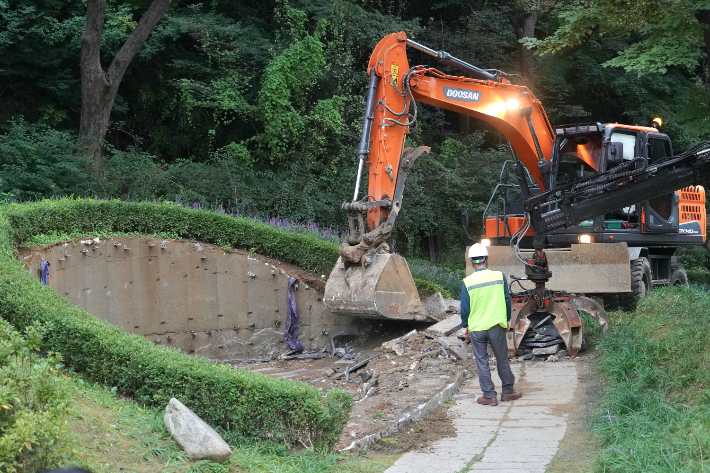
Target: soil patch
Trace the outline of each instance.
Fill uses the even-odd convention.
[[[402,454],[414,450],[425,447],[434,442],[443,438],[456,436],[456,432],[451,418],[448,414],[449,407],[454,404],[447,402],[438,409],[425,416],[423,420],[406,427],[406,428],[368,448],[368,452],[380,454]]]

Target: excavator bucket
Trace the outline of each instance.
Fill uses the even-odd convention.
[[[568,249],[545,249],[553,277],[546,284],[547,289],[577,293],[615,293],[631,291],[629,250],[626,243],[592,243],[588,244],[574,244]],[[525,277],[525,268],[515,255],[509,246],[489,246],[489,268],[503,272],[508,277],[512,276]],[[520,284],[513,285],[513,290],[532,289],[536,285],[523,279]],[[521,250],[523,257],[527,259],[531,258],[532,251]],[[470,264],[467,260],[467,275],[471,272]]]
[[[417,290],[406,260],[398,254],[375,253],[369,265],[355,264],[345,264],[340,258],[331,273],[326,284],[324,299],[326,307],[332,312],[339,314],[359,317],[387,319],[431,321],[437,319],[429,315],[425,303],[420,300]]]

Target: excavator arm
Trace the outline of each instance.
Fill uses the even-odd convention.
[[[513,84],[507,75],[499,71],[485,71],[441,51],[435,51],[408,39],[405,33],[401,32],[384,37],[374,50],[368,65],[369,78],[361,140],[358,150],[359,164],[353,200],[342,205],[349,218],[350,234],[340,246],[340,257],[328,280],[325,301],[329,309],[337,313],[359,316],[425,320],[436,311],[419,300],[414,282],[404,259],[390,253],[386,241],[390,236],[400,208],[407,174],[415,160],[430,149],[424,146],[414,149],[404,148],[406,135],[417,122],[417,101],[465,114],[489,123],[506,137],[527,169],[539,169],[536,181],[541,189],[549,188],[550,158],[553,141],[553,130],[541,104],[527,87]],[[407,54],[408,46],[435,58],[442,64],[462,72],[467,76],[454,76],[426,66],[410,67]],[[368,187],[366,196],[360,199],[360,189],[366,161],[368,172]]]
[[[485,71],[440,51],[435,51],[408,39],[404,32],[387,35],[376,47],[368,65],[370,79],[369,83],[363,132],[358,152],[360,163],[353,202],[357,202],[364,161],[367,161],[369,171],[367,201],[378,202],[368,207],[367,228],[371,232],[387,221],[395,195],[406,135],[416,123],[416,103],[420,102],[474,117],[488,123],[503,134],[528,169],[540,168],[540,174],[534,177],[542,190],[548,188],[549,162],[553,141],[553,130],[541,104],[527,87],[513,84],[500,72],[493,73]],[[425,66],[417,66],[410,68],[406,51],[407,46],[436,58],[441,63],[458,70],[468,76],[453,76]]]

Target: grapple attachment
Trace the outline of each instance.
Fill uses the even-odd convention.
[[[601,328],[602,332],[606,332],[609,324],[607,315],[602,306],[592,299],[581,296],[549,292],[546,298],[524,297],[514,298],[511,319],[507,333],[508,352],[512,357],[520,348],[542,348],[552,346],[563,342],[568,352],[574,357],[582,347],[584,331],[584,323],[579,313],[583,311],[588,313],[597,320]]]
[[[343,315],[371,318],[409,320],[436,320],[429,317],[425,304],[420,299],[406,260],[401,255],[386,253],[374,253],[368,265],[343,263],[343,257],[339,258],[326,283],[324,299],[326,307],[332,312]]]

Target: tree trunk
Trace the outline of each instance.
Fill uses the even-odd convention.
[[[108,129],[111,112],[121,80],[128,66],[140,49],[149,35],[170,5],[172,0],[154,0],[113,60],[106,72],[100,62],[101,42],[105,16],[106,0],[87,0],[87,15],[85,28],[81,41],[81,74],[82,94],[81,115],[77,148],[82,154],[92,157],[97,165],[101,163],[102,143]]]
[[[459,132],[467,134],[469,132],[470,126],[470,115],[460,114],[459,117],[458,124],[458,128]]]
[[[535,38],[535,28],[539,18],[538,13],[532,12],[523,12],[513,17],[513,22],[516,38],[518,40],[517,46],[520,57],[520,72],[529,88],[534,91],[536,79],[535,65],[533,55],[533,51],[529,49],[523,44],[518,41],[527,37]]]
[[[706,84],[710,83],[710,76],[709,78],[710,70],[710,10],[698,10],[695,14],[696,19],[704,26],[703,32],[705,47],[706,56],[704,69],[706,77],[705,76]]]

